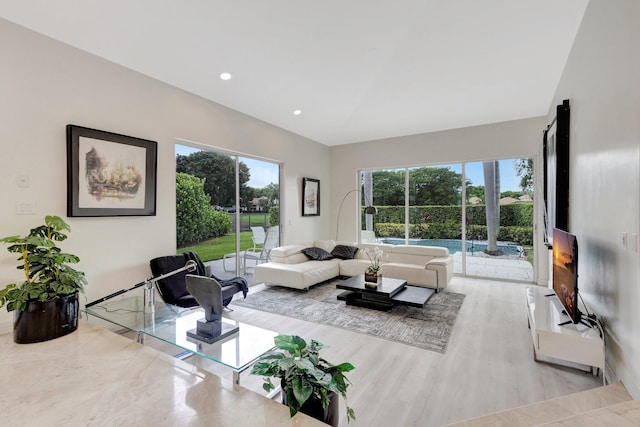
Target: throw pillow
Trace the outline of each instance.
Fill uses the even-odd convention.
[[[343,259],[353,259],[359,248],[351,246],[343,245],[336,245],[334,249],[332,250],[331,255],[336,258]]]
[[[312,260],[320,260],[320,261],[332,259],[333,258],[332,254],[328,253],[328,252],[321,248],[315,247],[309,247],[301,250],[302,253]]]

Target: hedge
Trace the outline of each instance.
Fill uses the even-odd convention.
[[[461,239],[461,206],[456,204],[451,206],[415,206],[409,208],[409,238],[438,239]],[[500,205],[500,223],[498,240],[513,242],[523,245],[533,245],[533,203],[529,202]],[[401,206],[377,206],[378,212],[375,218],[375,230],[377,235],[381,237],[400,237],[405,235],[405,209]],[[475,205],[466,207],[467,231],[467,239],[482,240],[487,240],[486,221],[486,210],[485,205]]]
[[[200,242],[209,238],[221,236],[231,231],[231,221],[225,212],[215,210],[210,203],[210,197],[204,191],[203,185],[204,180],[185,173],[176,173],[176,220],[177,244],[179,248],[189,244]]]
[[[462,206],[458,205],[453,205],[449,206],[413,206],[409,208],[409,224],[432,223],[444,223],[450,220],[460,222]],[[500,206],[500,222],[501,226],[513,226],[530,227],[533,223],[533,202],[522,202]],[[396,223],[403,224],[405,221],[405,208],[402,206],[375,206],[378,210],[376,217],[376,222],[385,223]],[[467,222],[471,224],[480,225],[486,225],[486,212],[485,205],[473,205],[467,207]],[[363,211],[363,221],[364,219],[364,209]]]

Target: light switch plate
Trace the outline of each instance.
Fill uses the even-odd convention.
[[[36,214],[36,206],[35,202],[31,201],[20,201],[16,203],[16,214],[21,215],[32,215]]]

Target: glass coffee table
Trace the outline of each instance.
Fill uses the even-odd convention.
[[[337,296],[337,299],[344,300],[347,305],[351,305],[369,308],[384,311],[388,311],[398,304],[423,308],[436,291],[433,289],[408,285],[405,280],[386,277],[383,276],[377,287],[370,287],[365,285],[364,275],[358,275],[345,280],[337,284],[336,288],[346,290]]]
[[[239,384],[241,373],[250,367],[257,358],[275,348],[274,338],[279,333],[244,323],[224,318],[223,322],[239,327],[239,331],[217,342],[210,344],[195,340],[187,336],[187,331],[195,329],[197,320],[204,317],[204,312],[200,307],[182,308],[156,300],[153,313],[145,312],[145,302],[143,297],[138,296],[106,301],[84,309],[87,314],[114,324],[135,333],[137,341],[144,344],[145,337],[151,337],[172,345],[181,350],[177,357],[195,354],[233,369],[233,382]]]

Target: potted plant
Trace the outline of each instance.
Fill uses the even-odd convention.
[[[381,261],[387,256],[379,247],[375,247],[372,254],[369,248],[362,249],[369,259],[370,265],[366,268],[364,273],[365,279],[365,285],[375,287],[381,282],[382,273],[381,275]]]
[[[343,373],[353,370],[354,366],[347,362],[335,366],[319,356],[319,352],[325,346],[313,339],[309,345],[300,337],[293,335],[279,335],[274,338],[275,345],[279,350],[272,351],[260,357],[253,366],[251,374],[263,376],[264,380],[263,389],[268,392],[276,389],[270,377],[280,378],[284,403],[288,406],[292,417],[299,411],[334,426],[338,426],[338,394],[346,399],[346,392],[350,383]],[[355,411],[347,405],[346,410],[348,420],[355,419]]]
[[[65,240],[67,236],[63,231],[70,231],[70,227],[59,216],[45,216],[45,224],[30,230],[27,236],[11,236],[0,239],[4,243],[9,245],[7,251],[19,254],[17,269],[23,270],[25,281],[10,283],[0,290],[0,307],[6,306],[9,312],[14,311],[14,341],[18,343],[27,343],[44,341],[68,334],[76,330],[78,323],[78,292],[83,290],[87,283],[84,273],[75,270],[67,264],[80,262],[77,256],[62,252],[55,243]]]

